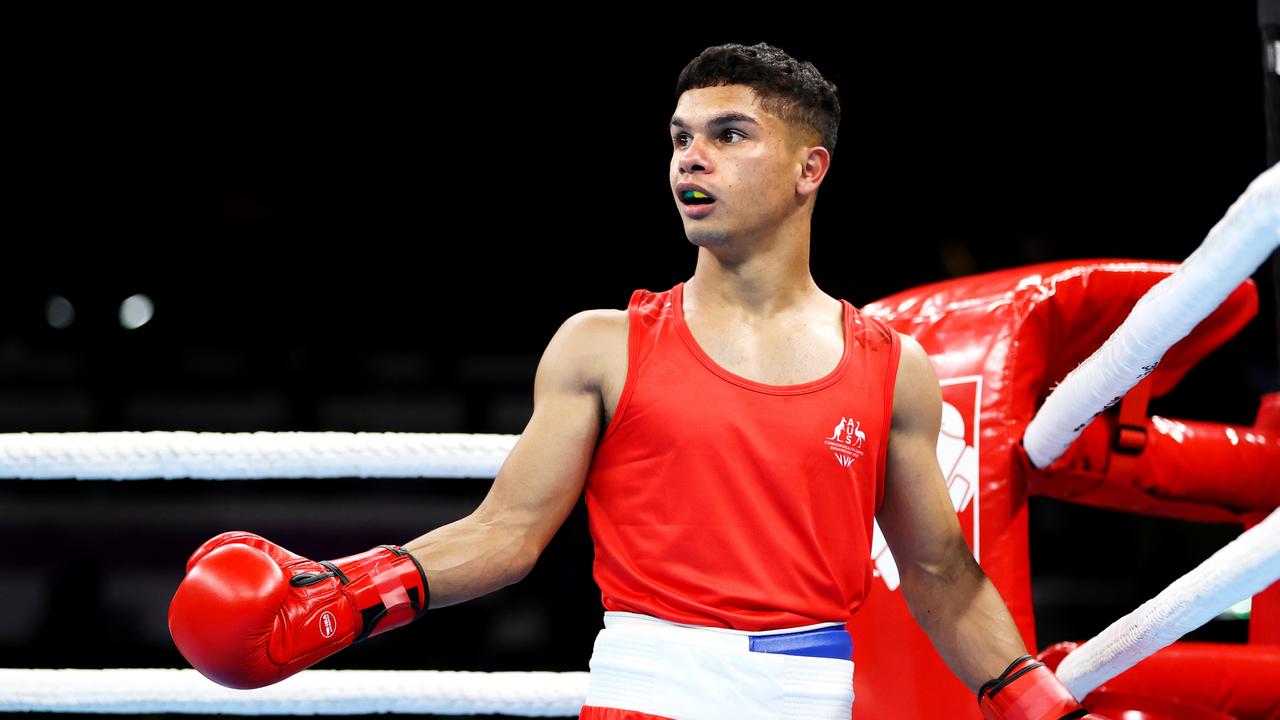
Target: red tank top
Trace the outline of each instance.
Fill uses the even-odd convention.
[[[615,413],[596,450],[585,482],[589,524],[595,547],[594,574],[606,610],[637,612],[680,623],[755,631],[847,620],[862,603],[872,578],[871,547],[873,517],[883,498],[883,475],[900,341],[894,330],[843,301],[844,354],[826,377],[799,384],[777,386],[754,382],[719,367],[696,343],[681,313],[683,282],[664,292],[634,291],[629,302],[628,371]]]

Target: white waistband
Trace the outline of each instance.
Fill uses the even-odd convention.
[[[604,624],[607,629],[635,628],[661,634],[671,639],[699,637],[709,638],[706,642],[716,642],[729,646],[745,645],[745,637],[775,635],[831,627],[845,627],[843,622],[826,622],[794,627],[760,631],[751,631],[677,623],[653,616],[623,611],[604,611]],[[714,640],[717,636],[724,637],[723,641]]]
[[[839,626],[843,623],[831,622],[769,631],[755,632],[681,624],[642,614],[607,610],[604,615],[605,628],[598,633],[590,662],[590,677],[586,706],[638,711],[659,717],[687,720],[721,720],[729,716],[737,720],[849,720],[853,699],[853,660],[750,651],[751,637]]]

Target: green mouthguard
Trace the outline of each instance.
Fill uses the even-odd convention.
[[[710,197],[705,194],[699,191],[693,190],[688,190],[684,192],[684,196],[686,199],[705,198]]]

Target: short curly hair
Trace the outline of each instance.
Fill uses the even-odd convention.
[[[823,77],[812,63],[797,61],[781,49],[762,42],[749,47],[739,44],[726,44],[707,48],[687,64],[678,77],[675,90],[676,100],[687,90],[721,85],[740,84],[751,87],[759,99],[761,108],[796,126],[807,126],[818,133],[821,145],[834,155],[841,112],[837,87]]]

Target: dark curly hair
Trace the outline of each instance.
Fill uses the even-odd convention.
[[[818,133],[821,145],[834,155],[841,112],[836,86],[824,78],[811,62],[799,62],[780,49],[763,42],[749,47],[739,44],[726,44],[707,48],[687,64],[678,77],[675,90],[676,100],[687,90],[721,85],[740,84],[751,87],[759,99],[761,108],[795,126],[807,126]]]

